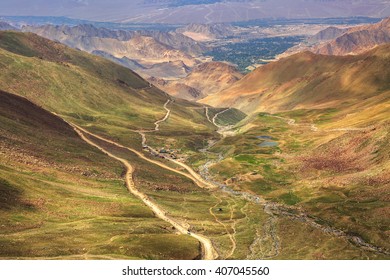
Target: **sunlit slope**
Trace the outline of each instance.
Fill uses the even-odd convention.
[[[215,95],[206,98],[201,101],[214,106],[231,106],[242,110],[247,113],[260,112],[258,111],[276,112],[301,109],[343,108],[351,111],[358,110],[362,107],[377,106],[389,101],[390,81],[390,45],[388,44],[376,48],[359,56],[349,56],[341,57],[318,55],[307,52],[297,54],[259,68],[236,83],[230,88]]]
[[[120,138],[129,137],[129,129],[149,129],[154,128],[154,122],[164,116],[165,112],[163,106],[168,97],[165,93],[151,86],[136,74],[130,70],[102,58],[72,49],[29,33],[7,32],[0,32],[0,88],[7,91],[23,96],[49,110],[57,113],[74,122],[84,125],[92,126],[91,129],[103,133],[114,134]],[[182,109],[172,111],[172,121],[177,119],[176,129],[188,133],[194,130],[204,133],[212,133],[212,127],[205,117],[200,106],[195,104],[176,100],[175,104]]]
[[[248,75],[227,90],[203,101],[216,106],[231,106],[241,109],[250,116],[235,127],[236,134],[232,137],[227,138],[213,146],[213,151],[223,153],[223,158],[210,167],[211,173],[220,181],[235,189],[241,189],[259,194],[266,199],[297,207],[314,217],[321,223],[358,236],[370,244],[389,250],[388,236],[389,228],[389,144],[390,96],[390,45],[383,45],[361,55],[340,57],[316,55],[311,53],[300,53],[263,67]],[[332,257],[324,252],[324,258]],[[389,255],[378,254],[381,258]],[[363,255],[358,258],[367,258]]]
[[[0,91],[0,217],[1,221],[0,244],[0,258],[33,258],[88,259],[133,258],[150,259],[195,258],[199,256],[199,244],[190,237],[176,235],[168,224],[155,217],[151,210],[140,201],[127,192],[121,175],[123,171],[121,164],[111,159],[79,138],[72,128],[60,119],[23,98]]]

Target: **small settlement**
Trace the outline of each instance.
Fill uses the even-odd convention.
[[[142,149],[148,152],[155,157],[157,157],[163,159],[167,159],[169,158],[174,160],[183,161],[184,159],[179,156],[179,154],[180,150],[171,149],[169,148],[163,147],[156,149],[151,148],[150,146],[144,145]]]

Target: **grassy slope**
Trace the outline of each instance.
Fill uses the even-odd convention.
[[[0,32],[0,68],[2,72],[0,79],[0,88],[9,92],[24,96],[47,109],[53,111],[78,124],[88,126],[96,132],[113,136],[123,143],[140,147],[140,139],[138,135],[131,135],[129,129],[154,128],[154,122],[164,116],[165,112],[163,105],[167,99],[166,94],[151,86],[132,71],[102,58],[68,48],[62,45],[42,38],[36,35],[14,32]],[[213,128],[207,121],[199,105],[181,100],[175,100],[176,105],[173,111],[171,121],[173,127],[168,133],[186,134],[190,138],[192,130],[210,136],[213,132]],[[184,141],[183,146],[192,146]]]
[[[319,56],[307,53],[299,54],[264,67],[247,76],[229,91],[223,92],[222,101],[211,104],[222,106],[232,105],[242,109],[252,115],[238,127],[239,132],[236,136],[228,138],[214,146],[214,151],[224,152],[226,159],[210,168],[220,181],[225,181],[234,188],[243,189],[259,194],[268,199],[301,207],[327,224],[360,236],[368,242],[389,249],[390,212],[388,191],[390,187],[389,130],[390,109],[389,94],[390,83],[389,60],[389,45],[384,45],[361,56],[337,57]],[[278,112],[277,116],[287,119],[279,119],[257,111],[259,110]],[[278,142],[276,147],[260,147],[259,144],[266,141]],[[296,121],[296,125],[288,125],[287,120],[291,118]],[[313,132],[312,123],[319,129]],[[266,136],[272,139],[262,139],[257,136]],[[364,128],[360,130],[347,130],[350,128]],[[343,131],[333,130],[338,128],[347,129]],[[328,258],[330,254],[324,253],[323,257]],[[288,232],[290,226],[283,227]],[[240,87],[243,91],[234,91]]]
[[[28,98],[40,105],[63,116],[67,119],[82,125],[95,132],[129,146],[141,148],[140,136],[129,129],[146,128],[154,128],[154,122],[166,115],[163,106],[168,97],[160,91],[139,80],[138,76],[129,70],[94,56],[75,51],[31,34],[10,33],[1,33],[0,63],[3,73],[0,80],[1,87]],[[186,179],[151,165],[130,154],[129,158],[135,167],[135,178],[138,185],[153,198],[180,219],[185,219],[198,231],[210,234],[218,245],[222,257],[231,245],[224,229],[209,212],[209,208],[216,204],[216,198],[199,189]],[[96,236],[103,239],[108,235],[121,244],[116,247],[108,241],[90,239],[90,246],[98,247],[91,255],[107,257],[125,252],[138,252],[130,257],[170,259],[168,258],[195,258],[198,253],[198,243],[188,236],[181,236],[175,240],[171,238],[171,228],[153,217],[142,205],[138,205],[151,216],[139,214],[134,207],[129,207],[124,215],[131,216],[127,211],[135,211],[134,215],[139,217],[127,225],[125,227],[114,221],[111,227],[124,228],[125,233],[113,231],[108,227],[104,234],[97,232]],[[202,138],[213,136],[215,128],[207,121],[202,106],[182,100],[176,100],[168,106],[173,110],[171,116],[166,123],[161,124],[161,132],[155,134],[163,141],[172,138],[176,140],[178,146],[191,150],[197,149]],[[72,184],[72,192],[63,195],[78,198],[77,186],[83,182],[76,176],[66,171],[60,174],[64,181],[59,187]],[[105,195],[121,191],[122,195],[127,194],[120,179],[116,177],[116,184],[104,185]],[[85,222],[76,223],[80,228],[89,227],[89,219],[94,220],[109,215],[98,211],[98,218],[90,212]],[[25,247],[17,250],[13,247],[3,252],[5,256],[15,255],[20,257]],[[69,203],[57,205],[57,212],[65,211],[69,208]],[[247,254],[247,243],[239,244],[241,255]],[[55,231],[51,239],[55,245],[61,239]],[[25,183],[16,181],[13,186],[23,190]],[[75,246],[84,247],[86,240],[81,237]],[[248,235],[255,230],[249,225],[242,233]],[[59,149],[56,160],[64,160],[63,151]],[[41,257],[43,253],[32,251],[27,255]],[[9,182],[16,177],[13,170],[7,176]],[[94,168],[95,162],[91,161],[85,164],[87,168]],[[118,166],[104,157],[107,166]],[[107,207],[98,200],[93,207]],[[130,200],[134,203],[140,203],[130,198],[121,197],[120,200]],[[32,174],[26,174],[25,181],[34,178]],[[181,191],[188,187],[184,201]],[[77,163],[69,158],[70,168]],[[61,255],[63,253],[54,251],[51,256]],[[39,233],[36,238],[37,242],[43,239]],[[37,213],[36,219],[41,219],[42,213]],[[150,224],[148,217],[155,223],[154,227]],[[27,140],[30,134],[23,132]],[[190,211],[195,205],[198,211]],[[133,231],[142,235],[131,235]],[[81,230],[73,234],[82,234]],[[177,185],[180,191],[174,190]],[[176,246],[169,242],[177,242]],[[82,200],[77,202],[82,206]],[[81,252],[71,252],[76,255]],[[167,235],[160,235],[161,231]],[[114,185],[117,189],[111,190]],[[181,250],[185,248],[187,253]]]
[[[131,71],[94,56],[81,53],[29,34],[1,33],[0,66],[2,71],[0,87],[27,97],[40,105],[92,130],[127,145],[140,148],[140,137],[128,129],[137,128],[154,128],[153,122],[166,114],[163,108],[167,96],[154,88],[150,88]],[[140,186],[177,218],[185,217],[196,230],[210,235],[222,256],[227,256],[230,245],[226,230],[207,210],[212,206],[217,217],[224,222],[230,232],[236,227],[237,249],[232,258],[245,258],[252,255],[249,250],[255,236],[262,240],[259,250],[272,245],[264,227],[267,217],[259,207],[243,200],[220,195],[210,197],[208,193],[194,188],[190,182],[153,166],[147,165],[132,155],[127,155],[136,168],[135,179]],[[165,223],[158,222],[150,230],[143,215],[126,229],[127,237],[116,231],[119,238],[112,238],[113,228],[124,228],[115,221],[111,223],[105,235],[96,234],[89,244],[93,249],[89,254],[100,255],[115,254],[146,258],[193,258],[197,253],[197,243],[187,237],[173,240]],[[230,152],[228,162],[237,156],[245,155],[226,168],[218,164],[214,169],[225,168],[227,173],[248,174],[247,170],[257,169],[268,174],[266,187],[280,179],[275,188],[285,187],[284,175],[289,173],[283,169],[281,177],[277,175],[281,168],[268,149],[261,148],[259,153],[252,135],[275,132],[274,128],[262,127],[265,119],[261,116],[259,121],[241,128],[254,134],[244,134],[228,139],[213,149]],[[214,136],[215,128],[206,120],[203,107],[190,102],[177,100],[168,106],[173,109],[171,118],[160,126],[161,131],[148,137],[149,143],[175,142],[176,146],[192,151],[202,147],[204,138]],[[279,223],[281,240],[291,240],[291,232],[295,233],[294,242],[284,242],[280,258],[315,258],[325,252],[325,258],[364,258],[360,251],[339,240],[335,240],[324,234],[305,227],[298,223]],[[79,199],[80,185],[91,186],[84,177],[79,178],[67,170],[59,175],[61,185],[51,183],[52,178],[44,177],[45,185],[71,189],[70,198]],[[105,178],[103,191],[110,196],[115,189],[115,197],[122,197],[117,192],[125,193],[122,181],[116,181],[107,188]],[[77,227],[82,231],[86,226],[91,234],[102,224],[91,226],[89,218],[94,221],[96,215],[87,211],[87,219]],[[85,257],[79,247],[86,243],[85,239],[76,239],[75,248],[65,254],[76,254],[78,258]],[[28,183],[14,182],[16,171],[12,169],[5,180],[14,186],[23,186]],[[273,193],[269,197],[274,200],[285,194],[286,203],[295,201],[288,190],[284,193]],[[44,239],[38,234],[36,241],[41,251],[31,251],[29,255],[42,256],[45,247],[38,244]],[[56,245],[63,236],[55,230],[51,238]],[[18,246],[13,246],[6,254],[20,255],[25,250],[15,251]],[[25,182],[37,175],[29,171],[24,178]],[[302,146],[308,142],[296,139],[296,147]],[[159,231],[168,233],[162,244]],[[289,130],[280,121],[280,133]],[[173,181],[182,183],[186,189],[177,188]],[[70,203],[59,205],[56,209],[64,207],[66,213]],[[256,180],[252,185],[258,193],[257,183],[260,179],[255,176]],[[99,202],[94,204],[94,210],[105,205]],[[22,244],[26,250],[26,238],[20,236]],[[221,214],[214,209],[221,206],[225,209]],[[255,250],[252,256],[261,257],[262,253]],[[246,129],[250,126],[258,128],[260,132]],[[95,166],[95,162],[88,162],[85,167]],[[80,235],[80,231],[74,230],[71,236]],[[303,247],[300,241],[310,236]],[[42,213],[38,213],[35,219],[42,220]],[[116,242],[124,242],[125,246],[116,246]],[[86,207],[83,200],[76,205]],[[132,255],[128,252],[138,252],[142,255]],[[6,240],[12,245],[13,236]],[[64,254],[53,251],[52,256]],[[183,256],[184,248],[189,249],[187,254]],[[275,157],[282,162],[286,159]],[[104,172],[103,167],[96,172]],[[319,247],[319,239],[324,245]],[[251,160],[254,154],[256,163]],[[221,176],[227,177],[222,170]],[[236,187],[248,187],[240,184]],[[340,248],[335,253],[333,248]],[[246,164],[247,156],[250,162]]]
[[[1,193],[0,202],[1,233],[0,238],[0,258],[71,258],[80,259],[109,258],[192,259],[198,256],[198,243],[186,236],[177,236],[166,223],[156,218],[148,208],[127,192],[121,175],[123,171],[122,166],[83,142],[66,123],[23,98],[0,91],[0,189]]]

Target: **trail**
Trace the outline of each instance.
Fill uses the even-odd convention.
[[[194,181],[199,187],[209,189],[216,189],[217,187],[205,180],[196,172],[192,168],[185,164],[169,157],[165,157],[165,159],[170,161],[175,164],[185,169],[191,175],[189,176],[188,174],[169,167],[161,163],[162,162],[152,160],[146,157],[141,153],[133,149],[128,148],[123,146],[119,144],[121,146],[130,150],[149,162],[159,165],[159,166],[169,170],[180,174]],[[147,148],[156,153],[159,152],[153,148],[147,145],[146,133],[150,133],[152,132],[159,131],[159,127],[161,123],[166,121],[169,117],[172,111],[166,107],[172,101],[168,98],[167,102],[164,105],[164,107],[167,112],[165,116],[162,119],[155,122],[155,129],[146,131],[144,130],[134,131],[141,135],[142,139],[142,147]],[[107,139],[102,139],[105,140]]]
[[[71,124],[76,132],[84,141],[90,145],[95,147],[110,157],[116,160],[121,162],[126,168],[126,185],[129,191],[135,196],[142,200],[155,214],[159,218],[169,223],[181,233],[184,234],[188,234],[199,241],[202,245],[204,252],[203,259],[208,260],[212,260],[217,258],[218,256],[212,244],[211,240],[201,235],[194,233],[190,233],[188,227],[182,225],[168,216],[162,208],[154,202],[145,194],[138,190],[135,185],[133,179],[133,172],[134,170],[132,166],[127,160],[120,157],[114,155],[105,149],[86,137],[80,129],[75,125]]]
[[[190,168],[190,167],[183,163],[167,158],[173,162],[183,167],[188,171],[196,178],[206,183],[211,188],[218,188],[227,193],[234,196],[239,196],[247,200],[258,204],[264,207],[264,210],[270,217],[264,226],[264,230],[269,231],[267,234],[273,242],[272,248],[273,254],[268,254],[269,257],[276,257],[280,250],[280,243],[276,233],[277,216],[281,216],[296,220],[316,228],[326,233],[331,234],[340,238],[344,238],[356,246],[366,250],[387,255],[390,254],[388,250],[368,243],[358,236],[352,235],[326,225],[322,225],[302,211],[293,207],[288,207],[284,205],[265,201],[262,197],[239,191],[235,191],[229,188],[225,185],[215,181],[214,182],[209,173],[209,166],[223,160],[223,157],[220,153],[218,161],[208,161],[201,168],[201,176]],[[231,109],[230,107],[218,113],[213,117],[212,122],[216,127],[220,128],[218,131],[224,139],[225,135],[223,131],[225,129],[231,129],[231,126],[225,127],[216,124],[216,120],[219,115]],[[294,126],[298,125],[294,119],[290,119],[277,116],[271,116],[279,119],[286,120],[289,125]],[[314,131],[320,130],[313,124],[310,129]],[[352,129],[354,131],[363,129]],[[205,113],[208,115],[208,108]],[[345,129],[352,130],[351,128],[343,128]]]
[[[222,114],[232,109],[230,108],[228,108],[224,110],[215,114],[212,120],[212,122],[216,127],[220,128],[224,128],[227,126],[223,126],[216,123],[216,120],[220,114]]]
[[[218,218],[213,211],[213,209],[217,207],[221,202],[222,204],[222,199],[221,199],[214,195],[215,198],[219,200],[215,205],[209,208],[209,212],[214,218],[216,222],[223,226],[226,232],[227,233],[232,244],[232,247],[229,253],[224,259],[228,259],[229,258],[233,255],[237,245],[236,242],[234,235],[230,233],[230,232],[225,223],[221,222]]]
[[[264,212],[270,215],[263,227],[262,226],[264,234],[261,238],[257,229],[257,238],[255,238],[250,247],[251,254],[247,257],[250,259],[259,259],[259,255],[256,251],[261,251],[260,259],[265,259],[275,257],[280,253],[280,243],[276,231],[278,219],[269,209],[266,204],[265,200],[259,197],[253,198],[248,194],[244,192],[239,192],[229,189],[226,185],[213,181],[209,172],[209,167],[214,164],[218,163],[224,159],[223,155],[220,153],[217,160],[208,160],[200,169],[201,175],[208,181],[213,182],[213,184],[218,186],[223,191],[231,195],[236,195],[238,194],[247,200],[257,203],[261,203],[264,207]],[[231,109],[231,108],[222,111],[215,115],[211,122],[208,115],[208,109],[206,106],[206,118],[218,128],[218,132],[223,138],[227,137],[225,131],[231,129],[231,126],[222,126],[217,124],[216,120],[219,115]],[[232,250],[226,258],[232,256],[236,248],[235,233],[235,228],[233,228],[234,232],[234,236],[229,233],[229,237],[233,245]],[[226,225],[219,221],[216,216],[210,207],[210,212],[220,224],[224,226],[226,231],[228,232]],[[266,248],[263,245],[264,241],[271,245]],[[208,152],[210,146],[204,149],[204,153]],[[290,120],[291,125],[296,122],[291,120]]]
[[[235,134],[236,133],[232,131],[233,125],[229,125],[225,126],[224,125],[220,125],[217,123],[217,119],[219,116],[220,115],[232,109],[233,108],[228,108],[215,114],[211,121],[208,115],[208,110],[206,111],[206,115],[208,119],[212,124],[218,128],[217,132],[223,137],[221,138],[225,138],[228,136],[234,136]]]
[[[212,120],[210,119],[209,112],[209,107],[205,106],[204,109],[205,107],[205,112],[207,120],[211,123],[213,124]]]
[[[310,130],[314,132],[319,132],[317,131],[325,132],[329,132],[342,131],[346,132],[361,131],[366,131],[372,129],[372,126],[370,126],[362,128],[344,127],[333,129],[320,129],[314,124],[297,124],[295,119],[291,119],[283,117],[272,115],[268,114],[267,116],[279,119],[286,121],[288,125],[295,126],[305,126],[310,127]]]
[[[202,188],[212,189],[216,187],[210,183],[202,179],[196,172],[186,165],[182,163],[174,161],[172,159],[168,159],[183,167],[192,174],[185,173],[185,172],[172,168],[166,165],[159,161],[153,160],[147,157],[142,153],[134,149],[125,146],[113,141],[100,136],[89,131],[74,124],[70,124],[75,128],[89,135],[106,142],[121,148],[128,150],[136,155],[140,158],[165,169],[176,173],[186,177],[191,180],[197,185]],[[191,176],[193,174],[198,176]]]
[[[354,245],[364,250],[386,255],[390,255],[390,253],[387,249],[373,245],[364,241],[361,237],[351,234],[330,226],[319,223],[315,218],[311,217],[306,213],[300,209],[294,207],[290,207],[277,203],[268,202],[259,196],[242,191],[237,191],[230,189],[227,185],[214,181],[209,172],[209,167],[223,160],[223,155],[219,153],[219,159],[215,160],[210,160],[200,167],[201,175],[209,181],[218,186],[221,190],[234,196],[239,196],[247,200],[260,205],[264,207],[264,212],[271,216],[263,227],[264,232],[273,243],[272,250],[274,253],[265,257],[276,257],[280,250],[280,243],[276,233],[276,225],[278,216],[286,217],[293,220],[297,220],[312,227],[316,228],[325,233],[347,240]],[[365,128],[343,128],[328,130],[331,131],[364,131],[371,128],[369,127]],[[299,126],[294,119],[292,119],[269,115],[269,116],[284,120],[291,126]],[[319,130],[314,124],[309,127],[313,131],[317,131]],[[203,151],[207,153],[207,148]],[[216,121],[213,118],[213,123]]]
[[[297,125],[296,122],[296,120],[295,119],[291,119],[283,117],[273,115],[267,114],[267,116],[283,120],[287,122],[287,124],[292,126]]]
[[[171,101],[169,98],[164,105],[164,108],[167,112],[163,119],[159,120],[154,123],[155,124],[155,128],[154,131],[159,131],[159,127],[160,123],[164,122],[169,118],[171,111],[171,110],[167,108],[167,106]]]

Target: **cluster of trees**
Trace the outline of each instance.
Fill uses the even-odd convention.
[[[233,43],[215,48],[206,54],[212,56],[217,61],[226,61],[235,64],[241,72],[246,72],[247,67],[254,64],[265,63],[260,60],[266,60],[273,59],[275,56],[284,52],[291,47],[297,44],[303,40],[303,37],[297,36],[290,37],[278,37],[255,39],[239,43]]]

